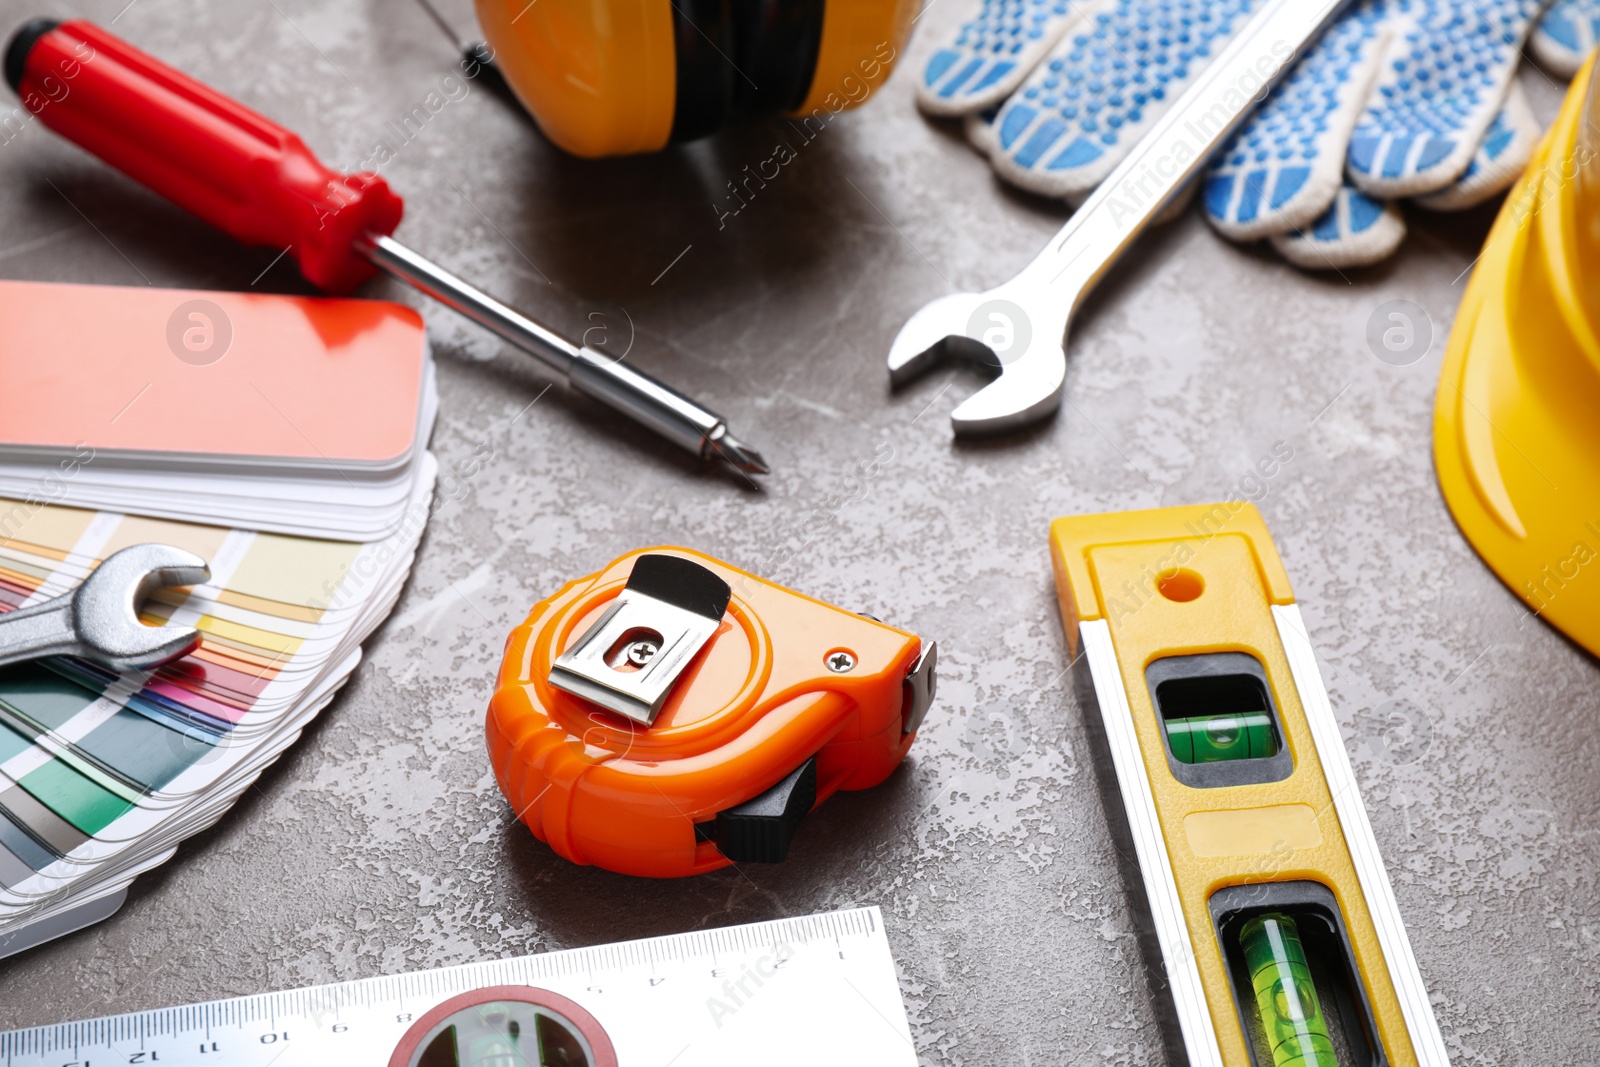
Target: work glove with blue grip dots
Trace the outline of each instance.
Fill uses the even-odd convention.
[[[1263,104],[1251,114],[1202,179],[1206,215],[1223,234],[1240,241],[1267,237],[1291,262],[1313,268],[1375,263],[1393,252],[1405,234],[1405,222],[1392,201],[1409,196],[1436,210],[1456,210],[1476,204],[1509,186],[1524,167],[1541,131],[1514,78],[1522,45],[1547,0],[1362,0],[1312,47]]]
[[[1530,50],[1541,66],[1568,79],[1574,76],[1600,41],[1600,0],[1564,0],[1553,4],[1531,36]]]
[[[1221,232],[1237,241],[1267,238],[1291,260],[1305,267],[1334,268],[1375,262],[1392,253],[1406,230],[1393,199],[1412,196],[1436,211],[1465,208],[1509,186],[1524,165],[1540,130],[1514,78],[1523,42],[1549,7],[1533,46],[1557,70],[1573,70],[1600,27],[1600,0],[1357,0],[1303,56],[1212,162],[1200,179],[1208,217]],[[934,50],[917,88],[919,105],[930,114],[967,116],[969,136],[1006,180],[1032,191],[1077,202],[1090,193],[1265,2],[1258,0],[984,0],[980,10]]]

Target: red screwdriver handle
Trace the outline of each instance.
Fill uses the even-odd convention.
[[[7,77],[23,102],[43,123],[131,177],[246,244],[286,248],[308,280],[326,292],[347,292],[376,271],[355,249],[354,239],[364,231],[387,236],[399,225],[403,210],[402,201],[377,174],[343,175],[322,165],[295,134],[83,20],[54,23],[39,20],[23,26],[4,57]]]

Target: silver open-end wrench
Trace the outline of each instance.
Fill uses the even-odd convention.
[[[1047,416],[1059,406],[1066,370],[1065,338],[1070,317],[1098,281],[1152,219],[1184,187],[1300,53],[1342,9],[1348,0],[1269,0],[1063,226],[1044,250],[1012,280],[982,293],[955,293],[936,299],[917,311],[897,334],[887,361],[892,383],[900,385],[947,359],[967,362],[997,377],[951,412],[957,434],[1008,431]]]
[[[144,625],[136,614],[141,601],[157,588],[196,584],[209,579],[208,562],[192,553],[166,544],[146,543],[125,548],[108,557],[74,591],[0,616],[0,666],[52,655],[83,657],[116,670],[146,670],[188,653],[199,644],[200,634],[194,627]]]

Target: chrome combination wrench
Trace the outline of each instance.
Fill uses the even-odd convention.
[[[206,561],[181,548],[152,543],[129,546],[106,558],[81,584],[68,593],[0,615],[0,666],[56,655],[79,656],[119,671],[150,669],[194,650],[202,635],[193,626],[146,626],[138,617],[138,605],[157,588],[197,584],[210,578]]]
[[[964,362],[994,375],[994,380],[956,407],[950,418],[958,435],[1014,430],[1048,416],[1059,407],[1066,371],[1065,341],[1071,317],[1090,291],[1142,231],[1206,164],[1211,156],[1298,57],[1343,8],[1348,0],[1268,0],[1064,225],[1043,251],[1009,282],[980,293],[957,292],[936,299],[917,311],[897,333],[887,361],[893,385],[899,386],[943,362]]]

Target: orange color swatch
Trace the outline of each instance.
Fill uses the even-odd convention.
[[[85,445],[97,453],[120,452],[156,462],[237,463],[388,469],[404,460],[414,446],[427,350],[422,319],[410,308],[389,302],[280,295],[0,281],[0,422],[0,455],[15,458],[66,453]]]

